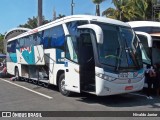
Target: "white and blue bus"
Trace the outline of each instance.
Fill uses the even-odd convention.
[[[142,57],[144,64],[154,65],[155,64],[160,64],[160,22],[150,21],[131,21],[133,22],[128,22],[129,25],[135,30],[137,35],[138,35],[140,42],[143,44],[144,52],[142,52],[143,57],[142,55]],[[144,54],[143,54],[145,51],[146,55]]]
[[[61,93],[66,96],[70,95],[71,92],[87,92],[98,96],[102,96],[126,93],[141,90],[144,84],[144,75],[143,66],[139,42],[137,37],[134,32],[129,25],[120,21],[107,18],[87,15],[75,15],[73,16],[68,16],[39,27],[13,38],[9,40],[7,46],[7,68],[7,72],[18,77],[19,78],[37,80],[58,86]]]

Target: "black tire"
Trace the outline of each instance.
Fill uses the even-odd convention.
[[[20,80],[19,72],[18,68],[15,68],[15,74],[16,80]]]
[[[66,96],[70,96],[71,94],[71,92],[66,90],[65,90],[64,86],[65,82],[65,78],[64,74],[61,74],[61,77],[60,75],[58,83],[59,91],[60,91],[62,95]]]

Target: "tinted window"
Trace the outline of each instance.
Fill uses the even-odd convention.
[[[143,45],[144,47],[148,47],[148,40],[146,36],[140,35],[139,34],[137,35],[140,41]]]
[[[142,31],[150,34],[153,33],[160,33],[160,27],[135,27],[137,28],[132,28],[136,31]]]
[[[45,32],[43,34],[43,38],[41,42],[42,43],[44,48],[49,48],[50,46],[49,47],[50,34],[50,29],[48,29],[42,32]]]
[[[7,52],[10,53],[16,53],[17,41],[18,40],[16,40],[9,42],[7,45]]]
[[[25,37],[23,38],[25,42],[25,43],[24,47],[28,47],[31,46],[32,37],[30,36]]]
[[[59,48],[63,49],[64,47],[65,36],[64,31],[62,26],[56,26],[58,27],[51,28],[50,32],[51,30],[51,34],[50,43],[51,48]]]
[[[68,36],[66,41],[66,45],[65,56],[66,58],[75,62],[78,62],[78,55],[77,54],[78,52],[76,48],[77,48],[77,41],[75,37],[72,37]]]
[[[150,64],[151,60],[150,62],[150,58],[151,54],[150,56],[150,50],[148,46],[148,40],[146,36],[140,35],[139,34],[137,35],[140,41],[143,46],[141,47],[142,53],[142,58],[144,63]]]
[[[116,26],[106,25],[101,24],[101,26],[103,29],[103,33],[104,37],[103,35],[104,41],[103,39],[103,44],[99,44],[99,48],[100,62],[106,64],[114,66],[116,66],[118,57],[119,57],[120,46],[119,41],[118,42],[119,36],[117,31],[117,27]]]
[[[119,70],[117,69],[124,71],[127,69],[133,70],[138,69],[141,67],[142,67],[142,58],[139,44],[136,36],[132,29],[128,27],[124,27],[116,25],[114,25],[103,23],[92,21],[92,24],[95,24],[101,27],[103,31],[103,44],[98,44],[99,59],[100,63],[105,64],[110,66],[115,67],[115,70]]]
[[[40,32],[24,37],[19,39],[20,40],[14,41],[15,43],[14,45],[13,42],[8,43],[7,47],[8,49],[8,50],[12,48],[17,48],[22,47],[20,48],[27,47],[38,45],[43,45],[43,46],[45,49],[54,48],[64,49],[65,34],[64,33],[63,28],[60,24],[60,26],[57,26]]]
[[[43,37],[44,31],[42,31],[37,33],[36,32],[36,37],[38,37],[34,39],[36,39],[35,45],[38,45],[43,44]]]
[[[77,27],[81,25],[88,24],[88,21],[72,21],[74,22],[69,22],[67,23],[67,27],[69,31],[70,35],[77,36],[78,35],[77,30],[78,30]]]
[[[20,47],[24,47],[25,43],[25,39],[24,38],[20,38],[19,41]]]
[[[48,49],[51,48],[58,48],[63,49],[64,47],[65,35],[63,29],[63,27],[61,26],[58,26],[51,28],[47,30],[43,31],[40,33],[39,34],[39,38],[37,40],[38,43],[40,40],[40,44],[43,44],[44,48]]]

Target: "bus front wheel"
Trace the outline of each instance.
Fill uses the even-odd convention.
[[[65,89],[65,77],[63,73],[59,78],[59,82],[58,86],[59,84],[58,88],[59,86],[59,91],[60,91],[62,95],[66,96],[70,96],[71,92],[66,90]]]

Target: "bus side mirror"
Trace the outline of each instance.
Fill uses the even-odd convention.
[[[88,24],[84,25],[78,26],[78,29],[82,30],[80,29],[84,30],[85,29],[90,29],[94,31],[96,36],[97,42],[99,44],[103,44],[103,32],[101,28],[102,27],[97,26],[99,25],[91,24]]]

